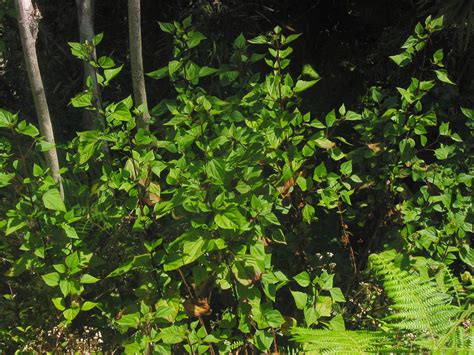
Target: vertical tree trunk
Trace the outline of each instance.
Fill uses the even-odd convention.
[[[76,0],[77,13],[78,17],[80,41],[81,43],[87,41],[91,44],[95,35],[94,28],[94,0]],[[92,101],[96,109],[100,110],[101,106],[100,91],[97,83],[96,72],[95,68],[88,63],[84,61],[84,82],[86,83],[87,78],[90,77],[92,81],[92,95],[93,93]],[[87,129],[92,129],[98,126],[98,125],[102,120],[102,118],[98,112],[93,113],[93,112],[84,110],[84,122]],[[96,57],[95,46],[89,59],[95,61]]]
[[[140,0],[128,0],[129,39],[130,45],[131,70],[135,105],[137,106],[144,105],[146,112],[138,117],[137,126],[140,128],[149,129],[149,122],[150,116],[148,112],[146,92],[144,78],[142,51],[141,26],[140,13]]]
[[[41,15],[37,7],[33,7],[31,0],[15,0],[21,40],[26,67],[34,101],[37,116],[39,123],[41,133],[48,143],[55,144],[54,134],[44,88],[38,63],[35,44],[38,32],[38,26]],[[59,172],[59,162],[56,148],[54,147],[45,152],[45,158],[51,174],[54,179],[59,185],[62,197],[64,196],[63,189]]]

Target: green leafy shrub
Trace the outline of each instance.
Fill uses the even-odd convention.
[[[296,334],[296,341],[308,341],[321,351],[346,349],[340,338],[350,339],[354,349],[373,350],[387,334],[345,330],[342,307],[346,299],[341,289],[343,275],[359,272],[372,249],[388,244],[406,252],[432,257],[431,265],[444,270],[437,286],[446,288],[439,294],[430,280],[421,282],[418,276],[400,272],[390,262],[372,257],[375,273],[385,278],[385,291],[401,309],[392,328],[414,332],[428,325],[436,331],[415,344],[420,347],[459,346],[469,342],[461,332],[449,333],[447,319],[459,315],[461,305],[450,305],[446,296],[455,290],[463,302],[467,286],[460,283],[447,266],[459,259],[472,267],[472,252],[469,246],[472,182],[472,109],[461,109],[466,118],[451,119],[438,101],[426,100],[438,83],[453,85],[442,63],[443,55],[438,49],[429,57],[426,48],[432,35],[442,27],[442,18],[427,20],[403,46],[404,52],[391,58],[402,67],[413,61],[421,51],[423,65],[407,87],[394,91],[372,88],[361,104],[360,114],[343,106],[320,119],[305,111],[301,94],[321,80],[316,71],[306,64],[297,78],[289,74],[291,44],[299,35],[285,36],[278,26],[270,33],[248,40],[242,35],[235,40],[227,63],[202,65],[206,37],[193,29],[190,17],[181,23],[159,23],[162,30],[172,36],[174,45],[169,64],[148,74],[152,78],[169,80],[175,92],[151,109],[154,131],[137,129],[135,119],[144,108],[134,107],[131,96],[114,101],[93,102],[91,79],[86,90],[72,98],[71,106],[96,112],[102,119],[96,129],[80,133],[63,148],[64,201],[37,152],[48,148],[33,125],[6,111],[0,111],[0,128],[7,132],[0,142],[1,193],[0,221],[2,265],[8,287],[0,304],[3,315],[0,334],[5,349],[107,351],[123,349],[128,353],[186,351],[190,353],[225,352],[243,349],[267,352],[289,344],[290,329],[296,325],[309,328]],[[97,81],[104,93],[123,68],[106,55],[90,63],[97,69]],[[72,54],[89,62],[91,49],[100,44],[103,35],[95,36],[93,43],[70,43]],[[433,296],[428,306],[440,307],[433,319],[428,311],[422,320],[413,318],[413,307],[425,307],[422,296]],[[419,292],[404,300],[397,287],[419,286]],[[254,73],[263,66],[269,68],[267,73]],[[326,343],[319,340],[331,328]],[[359,248],[353,238],[360,235],[361,244]]]

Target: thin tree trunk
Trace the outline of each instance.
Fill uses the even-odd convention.
[[[77,13],[78,17],[80,41],[82,43],[86,41],[92,44],[93,39],[95,35],[94,28],[94,0],[76,0]],[[95,68],[88,63],[84,61],[84,83],[86,83],[88,77],[90,77],[92,81],[92,101],[94,106],[98,111],[102,107],[99,88],[97,83],[96,72]],[[97,127],[103,120],[101,116],[98,112],[93,113],[93,112],[84,110],[84,122],[87,129],[92,129]],[[89,59],[95,61],[96,61],[96,53],[95,46]]]
[[[38,26],[41,15],[38,8],[33,6],[31,0],[15,0],[21,40],[24,56],[27,72],[31,88],[37,116],[39,123],[41,133],[48,143],[55,144],[54,134],[44,88],[38,63],[36,49],[35,45],[38,32]],[[59,172],[59,162],[56,147],[54,147],[45,152],[45,158],[51,174],[55,181],[59,184],[61,196],[64,197],[63,189]]]
[[[144,75],[142,53],[141,25],[140,14],[140,0],[128,0],[128,10],[129,32],[131,67],[133,88],[135,105],[137,106],[144,105],[145,109],[144,113],[138,117],[137,126],[140,128],[149,129],[149,124],[150,116],[148,112],[146,92],[144,79]]]

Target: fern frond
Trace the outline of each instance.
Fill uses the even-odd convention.
[[[433,340],[447,333],[453,324],[453,320],[457,319],[459,312],[459,308],[450,304],[452,297],[444,293],[438,291],[437,285],[430,280],[423,279],[418,275],[396,267],[390,259],[393,254],[385,253],[371,255],[370,260],[372,270],[377,274],[384,277],[384,288],[389,297],[393,300],[394,304],[393,306],[394,314],[387,319],[391,321],[392,327],[402,330],[415,331],[415,332]]]
[[[395,330],[411,332],[416,338],[414,343],[423,348],[440,350],[453,349],[460,350],[469,349],[474,345],[471,333],[466,332],[460,323],[471,318],[472,309],[463,311],[461,307],[452,305],[453,298],[448,294],[440,291],[438,285],[431,279],[424,278],[414,272],[410,272],[395,265],[394,260],[396,254],[392,250],[378,254],[370,255],[370,268],[378,275],[383,277],[384,289],[393,302],[393,314],[387,318],[390,327]],[[453,280],[454,276],[448,271],[447,275]],[[458,303],[460,297],[456,292]],[[455,286],[455,282],[451,281],[451,285]]]
[[[472,327],[467,331],[461,327],[457,327],[454,332],[450,339],[450,347],[457,349],[464,349],[468,351],[474,352],[474,330]]]
[[[296,355],[301,354],[303,350],[301,346],[279,346],[278,349],[278,353],[288,355]]]
[[[225,342],[228,347],[229,350],[232,351],[237,349],[243,346],[244,345],[244,341],[240,340],[235,340],[237,341],[231,341],[233,342],[227,341]]]
[[[78,220],[74,225],[77,234],[80,239],[82,240],[88,237],[88,236],[94,228],[93,224],[89,221],[85,220]]]
[[[362,354],[377,351],[381,349],[386,339],[383,333],[374,331],[348,331],[350,330],[339,331],[316,329],[297,328],[292,329],[292,339],[297,342],[304,344],[304,351],[324,353],[351,354]]]
[[[407,345],[445,353],[468,354],[474,353],[474,331],[470,325],[470,321],[473,311],[471,307],[464,309],[459,306],[452,305],[453,298],[447,292],[441,292],[437,284],[430,278],[401,268],[394,262],[396,254],[393,250],[370,256],[370,267],[377,275],[382,277],[385,291],[394,304],[391,307],[392,315],[386,318],[389,332],[359,331],[351,331],[345,330],[339,331],[306,329],[297,327],[292,329],[292,339],[303,345],[305,351],[321,353],[358,354],[373,352],[401,351]],[[449,276],[449,281],[447,289],[455,291],[456,281],[453,275],[449,271],[440,276]],[[461,301],[458,296],[456,302]]]
[[[429,273],[433,271],[437,273],[433,279],[436,283],[440,291],[444,293],[448,293],[454,296],[454,302],[457,306],[461,306],[461,303],[466,299],[466,293],[464,288],[460,281],[452,272],[448,266],[441,262],[421,257],[414,257],[415,262],[414,269],[417,270],[422,278],[430,278]]]

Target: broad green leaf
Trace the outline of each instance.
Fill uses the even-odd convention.
[[[257,277],[261,274],[263,266],[254,256],[248,255],[238,256],[234,262],[231,267],[234,275],[238,282],[243,285],[248,286],[252,285]]]
[[[159,26],[162,31],[167,33],[172,34],[175,32],[175,28],[174,24],[165,22],[158,22]]]
[[[335,147],[336,145],[336,143],[329,140],[330,139],[324,138],[317,138],[315,141],[316,145],[321,148],[326,149],[331,149]]]
[[[294,88],[294,92],[296,93],[300,93],[307,90],[316,84],[319,80],[319,79],[317,80],[306,81],[304,80],[298,80]]]
[[[265,44],[269,43],[268,39],[264,36],[262,35],[260,35],[252,39],[248,40],[249,43],[254,44]]]
[[[139,325],[140,319],[140,315],[139,311],[134,313],[127,314],[123,314],[119,320],[117,320],[117,324],[126,329],[131,328],[135,328]]]
[[[334,274],[330,274],[325,271],[320,275],[318,282],[318,283],[323,290],[331,290],[333,287],[334,278]]]
[[[166,328],[161,328],[160,331],[159,336],[163,342],[163,343],[168,344],[177,344],[183,341],[186,337],[186,327],[174,325]]]
[[[185,241],[182,245],[182,251],[176,251],[176,253],[168,258],[164,266],[164,271],[174,270],[185,265],[192,263],[207,251],[206,247],[208,244],[201,236],[195,240],[189,241]]]
[[[331,295],[333,302],[345,302],[345,298],[340,289],[341,288],[331,288],[329,291]]]
[[[131,270],[134,269],[141,267],[148,267],[150,263],[150,255],[151,254],[147,253],[145,254],[137,255],[132,258],[115,269],[108,275],[107,274],[107,278],[112,277],[120,276],[125,274]]]
[[[319,74],[315,71],[311,65],[307,64],[303,66],[302,75],[305,75],[313,79],[315,79],[319,80],[320,78]]]
[[[66,271],[66,266],[63,264],[54,264],[53,266],[55,270],[62,274],[66,273],[67,269]]]
[[[330,150],[330,156],[332,160],[337,161],[338,161],[344,158],[345,156],[345,155],[342,151],[342,150],[337,147],[336,147]]]
[[[16,123],[18,119],[18,116],[0,108],[0,129],[1,127],[6,128],[13,127]]]
[[[66,266],[71,270],[75,269],[79,264],[79,257],[77,252],[74,252],[72,253],[66,257],[65,262]]]
[[[92,42],[94,46],[98,46],[102,41],[103,40],[104,34],[103,32],[97,34],[93,37]]]
[[[327,176],[327,170],[325,165],[324,162],[321,162],[315,169],[313,175],[313,179],[316,181],[322,181],[323,178]]]
[[[235,39],[233,43],[235,48],[237,48],[241,49],[245,47],[246,41],[246,40],[243,34],[241,32],[238,37]]]
[[[65,223],[61,224],[62,229],[64,230],[67,236],[68,237],[72,239],[79,239],[79,238],[75,229],[71,226]]]
[[[214,180],[216,184],[221,185],[225,184],[224,183],[225,173],[225,166],[223,161],[221,160],[214,159],[209,161],[206,165],[206,172],[208,176]]]
[[[64,304],[64,299],[61,297],[55,297],[57,298],[52,298],[51,300],[55,307],[60,311],[64,311],[66,308]]]
[[[38,165],[35,162],[33,165],[33,176],[38,177],[43,175],[44,174],[44,170]]]
[[[174,60],[168,63],[169,76],[171,77],[182,68],[182,66],[181,62]]]
[[[68,296],[71,292],[72,287],[72,283],[68,280],[61,280],[59,283],[60,290],[64,297]]]
[[[403,162],[407,162],[411,160],[414,156],[415,152],[415,141],[411,138],[407,138],[409,139],[403,139],[399,144],[399,148],[401,156],[401,158]]]
[[[286,36],[285,44],[289,44],[301,36],[301,33],[296,33],[298,34],[292,34],[287,37]]]
[[[113,59],[109,57],[105,56],[101,56],[98,60],[98,63],[101,68],[106,69],[111,68],[116,66],[116,65]]]
[[[342,201],[343,201],[349,205],[351,205],[352,204],[350,198],[350,197],[353,193],[354,190],[342,190],[341,189],[340,194]]]
[[[66,320],[71,321],[74,319],[75,319],[79,312],[80,311],[79,308],[70,308],[63,311],[63,315]]]
[[[59,211],[66,212],[66,208],[62,199],[60,193],[57,189],[51,189],[44,193],[42,197],[43,203],[46,208],[53,210]]]
[[[5,235],[7,235],[7,236],[19,230],[27,225],[26,221],[17,217],[13,218],[9,218],[7,223],[7,227],[5,231]]]
[[[310,307],[308,308],[304,308],[304,316],[306,324],[308,327],[317,322],[318,318],[319,318],[318,313],[317,313],[315,308],[314,307]]]
[[[156,79],[158,80],[169,76],[169,71],[168,66],[164,66],[164,67],[158,69],[154,71],[145,74],[148,76],[154,79]]]
[[[108,82],[118,75],[122,69],[123,67],[123,65],[120,66],[115,68],[107,69],[104,70],[104,75],[106,79],[107,83]]]
[[[352,111],[347,111],[344,117],[346,120],[351,121],[355,121],[362,120],[362,115]]]
[[[45,283],[49,286],[54,287],[58,285],[59,283],[60,277],[59,273],[55,272],[53,272],[43,275],[42,276],[42,277]]]
[[[326,127],[322,122],[316,119],[314,119],[310,122],[310,126],[320,129],[325,129]]]
[[[77,58],[83,60],[87,61],[89,59],[88,56],[88,52],[83,44],[76,42],[68,42],[68,44],[71,50],[71,54]]]
[[[303,218],[307,223],[311,223],[315,213],[315,211],[314,207],[309,204],[306,204],[303,208],[302,212]]]
[[[229,207],[225,212],[217,214],[214,218],[214,220],[217,226],[224,229],[231,229],[233,230],[244,229],[247,223],[246,219],[241,213],[237,207]]]
[[[192,24],[192,16],[191,15],[187,16],[182,22],[182,25],[184,29],[185,29],[189,28]]]
[[[293,278],[300,286],[305,287],[309,286],[311,282],[311,279],[309,275],[306,271],[304,271],[293,277]]]
[[[277,216],[272,212],[269,212],[262,215],[262,217],[268,222],[275,225],[280,225],[280,221],[279,221]]]
[[[113,109],[110,113],[108,117],[113,118],[113,119],[118,121],[127,122],[131,120],[132,118],[132,114],[131,116],[130,110],[124,102],[119,102]]]
[[[450,135],[449,124],[449,122],[444,122],[440,124],[439,129],[439,134],[442,135],[446,136]]]
[[[39,130],[33,125],[24,120],[19,122],[15,130],[19,133],[33,138],[39,135]]]
[[[345,115],[346,111],[346,108],[344,103],[343,103],[338,110],[338,111],[341,116]]]
[[[469,109],[467,108],[461,107],[461,110],[464,115],[468,118],[472,120],[474,120],[474,111],[473,109]]]
[[[132,342],[125,344],[123,348],[125,354],[139,354],[142,352],[143,348],[138,341],[132,341]],[[153,347],[156,349],[156,346]]]
[[[185,72],[185,78],[190,81],[192,81],[198,78],[199,76],[199,69],[200,69],[198,65],[191,61],[188,61],[185,65],[184,74]]]
[[[331,297],[325,296],[320,296],[317,298],[316,305],[316,310],[319,314],[319,315],[324,317],[328,317],[331,315],[332,307],[332,301]]]
[[[308,298],[307,294],[302,292],[296,291],[291,291],[291,293],[295,301],[295,304],[298,309],[304,309],[307,303],[307,298]]]
[[[425,23],[426,23],[427,28],[433,32],[441,30],[443,28],[444,16],[445,15],[443,15],[436,18],[429,20],[427,19]]]
[[[411,59],[411,54],[405,51],[397,55],[390,56],[389,58],[394,62],[400,67],[404,67],[405,66],[409,63],[411,63],[412,57]]]
[[[285,321],[283,317],[279,311],[275,309],[266,309],[262,312],[265,319],[269,326],[273,328],[277,328],[281,326]]]
[[[284,233],[281,229],[277,229],[273,231],[271,236],[273,241],[274,241],[277,243],[286,244],[286,239]]]
[[[302,176],[298,176],[297,180],[296,181],[297,185],[300,187],[302,191],[306,191],[307,189],[307,183],[306,178],[305,178]]]
[[[82,304],[81,309],[83,311],[87,311],[92,309],[96,307],[97,305],[97,303],[95,302],[87,301]]]
[[[88,91],[86,91],[76,95],[76,96],[71,99],[71,102],[72,106],[77,108],[88,107],[92,106],[92,96],[93,98],[92,92]]]
[[[202,33],[196,31],[192,31],[188,33],[187,36],[186,42],[189,48],[191,49],[198,46],[202,41],[206,39],[206,35],[205,37]]]
[[[443,49],[438,49],[433,55],[433,63],[436,64],[442,64],[442,61],[444,57]]]
[[[441,144],[441,146],[434,151],[435,153],[436,158],[440,160],[445,160],[452,156],[453,153],[455,149],[455,147],[453,146]]]
[[[340,168],[340,172],[344,175],[348,176],[352,174],[352,159],[341,164]]]
[[[334,109],[328,113],[325,118],[326,126],[327,127],[332,127],[336,121],[336,114]]]
[[[332,318],[329,323],[331,327],[331,330],[336,331],[342,331],[346,330],[344,319],[342,315],[340,314],[338,314]]]
[[[453,85],[457,85],[449,79],[447,71],[445,70],[439,69],[441,70],[435,70],[435,73],[438,79],[439,80],[445,83]]]
[[[3,187],[10,185],[10,181],[15,177],[15,174],[6,174],[2,172],[0,172],[0,188]]]
[[[267,351],[271,346],[273,342],[273,337],[271,333],[265,330],[257,330],[254,335],[254,342],[256,347],[261,351],[267,353]]]
[[[99,279],[89,274],[85,274],[81,276],[80,283],[85,284],[92,284],[97,282],[100,281]]]
[[[101,140],[100,132],[96,130],[80,132],[78,134],[80,143],[78,148],[79,158],[79,163],[84,164],[91,159],[94,154],[100,147],[100,138]]]
[[[204,66],[199,69],[199,73],[198,75],[199,77],[203,77],[211,75],[217,72],[219,70],[217,69],[206,66]]]

